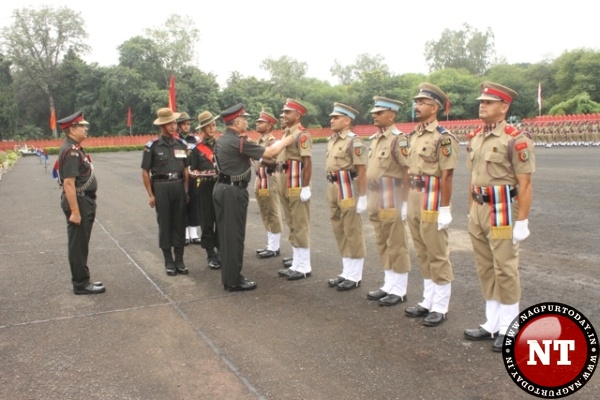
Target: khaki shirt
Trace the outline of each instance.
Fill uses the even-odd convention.
[[[289,136],[294,136],[294,142],[283,150],[278,157],[278,161],[296,160],[301,161],[302,157],[309,156],[310,158],[312,151],[312,139],[310,133],[303,128],[299,123],[289,128],[285,129],[282,135],[282,139],[283,139]]]
[[[497,125],[495,129],[486,136],[481,129],[476,130],[470,139],[467,149],[468,153],[467,166],[472,171],[471,180],[471,186],[514,185],[518,183],[516,176],[522,174],[532,174],[535,170],[535,160],[532,142],[529,138],[503,121]],[[515,129],[512,135],[507,133],[507,129]]]
[[[441,127],[437,121],[433,121],[424,128],[418,127],[416,131],[410,135],[409,140],[408,159],[409,169],[409,173],[413,175],[425,175],[441,177],[441,171],[446,170],[453,170],[457,167],[459,149],[457,140],[450,132]]]
[[[401,179],[403,175],[402,167],[408,166],[406,155],[408,146],[408,138],[393,125],[386,129],[383,133],[379,132],[372,137],[368,158],[367,177],[368,180],[378,180],[383,177],[391,177]]]
[[[329,139],[327,144],[325,170],[327,172],[333,172],[341,170],[355,170],[354,165],[366,165],[367,159],[367,155],[365,145],[362,139],[357,135],[348,130],[332,135]]]
[[[271,145],[277,140],[273,134],[272,133],[268,133],[260,136],[257,143],[263,147],[267,147]]]

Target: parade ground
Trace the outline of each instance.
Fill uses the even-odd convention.
[[[460,167],[455,171],[450,232],[451,259],[455,276],[447,322],[435,328],[424,327],[419,320],[405,317],[404,309],[420,301],[423,284],[410,238],[412,266],[406,303],[386,308],[366,299],[367,292],[378,288],[384,281],[370,221],[363,215],[368,250],[361,287],[344,293],[328,287],[327,280],[341,272],[341,260],[331,229],[325,193],[325,144],[314,145],[311,211],[311,245],[312,277],[292,282],[278,276],[282,257],[291,255],[291,246],[283,239],[281,256],[260,261],[254,251],[267,243],[255,200],[250,200],[243,274],[259,284],[252,292],[227,292],[222,288],[220,272],[208,269],[205,252],[197,245],[186,246],[185,256],[190,275],[167,277],[158,243],[157,215],[149,206],[141,175],[141,152],[92,154],[98,183],[97,215],[90,244],[89,265],[93,280],[101,280],[108,290],[103,295],[83,296],[73,295],[67,258],[66,222],[59,205],[61,190],[37,157],[22,157],[0,181],[0,400],[140,399],[382,399],[534,399],[513,383],[499,354],[491,351],[491,341],[475,342],[464,340],[463,331],[484,322],[484,310],[467,231],[468,171],[465,166],[466,152],[461,148]],[[533,177],[534,199],[529,217],[531,236],[521,244],[522,309],[541,302],[561,302],[578,309],[600,331],[600,147],[536,148],[537,170]],[[600,373],[596,373],[571,399],[598,399],[600,391]]]

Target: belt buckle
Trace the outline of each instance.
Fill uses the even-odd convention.
[[[482,204],[484,203],[484,199],[482,194],[481,193],[473,192],[472,194],[474,201],[478,203],[478,204]]]

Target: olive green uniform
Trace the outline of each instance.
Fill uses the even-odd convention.
[[[79,225],[69,222],[71,211],[64,190],[61,196],[61,207],[66,217],[68,238],[68,257],[72,278],[73,288],[84,288],[90,284],[90,275],[87,263],[89,251],[89,244],[96,211],[96,201],[97,181],[93,173],[93,167],[90,158],[79,144],[68,136],[60,148],[58,158],[58,171],[60,179],[75,178],[77,200],[81,221]]]

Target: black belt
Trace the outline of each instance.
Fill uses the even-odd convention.
[[[182,179],[184,175],[178,172],[174,172],[176,173],[162,173],[152,174],[152,179],[154,180],[158,179],[159,180],[173,180]]]
[[[326,178],[330,183],[334,183],[338,181],[338,177],[337,173],[333,172],[331,172],[326,174]],[[357,172],[355,171],[350,171],[350,175],[351,179],[353,179],[357,177]]]
[[[227,175],[221,174],[220,174],[218,178],[218,182],[221,183],[235,186],[243,188],[247,188],[248,184],[248,182],[244,180],[238,181],[231,181],[231,177]]]
[[[409,178],[409,184],[411,189],[415,189],[419,190],[424,188],[425,186],[425,182],[422,176],[418,175],[410,175]]]
[[[473,200],[479,204],[489,203],[491,199],[489,195],[483,194],[476,192],[472,192],[472,196]],[[518,189],[515,187],[509,191],[510,197],[510,198],[514,198],[518,193]]]
[[[76,192],[76,195],[80,197],[89,197],[93,199],[96,199],[96,194],[95,192],[87,191],[84,191],[80,192]]]

